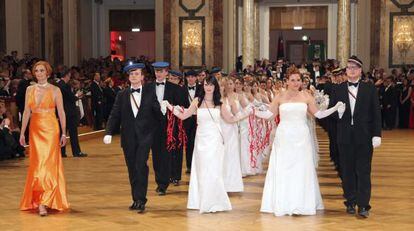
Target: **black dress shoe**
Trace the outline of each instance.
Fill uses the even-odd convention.
[[[65,158],[68,156],[65,154],[61,154],[62,157]]]
[[[136,206],[137,213],[143,213],[145,210],[145,204],[143,203],[138,203],[137,208]]]
[[[180,184],[179,185],[179,180],[173,180],[173,182],[172,182],[174,186],[179,186]]]
[[[87,157],[88,155],[86,153],[80,152],[78,154],[74,154],[73,157]]]
[[[363,218],[368,218],[369,216],[369,209],[368,209],[364,207],[358,207],[358,215],[362,217]]]
[[[156,192],[157,192],[159,196],[163,196],[166,195],[166,189],[165,189],[158,187],[157,186]]]
[[[188,168],[185,173],[188,174],[192,173],[191,172],[190,168],[189,170]]]
[[[356,205],[347,205],[346,210],[347,213],[350,214],[355,214],[356,213],[355,206]]]
[[[129,206],[129,209],[132,210],[137,210],[140,203],[138,202],[134,202],[130,205],[132,206]]]

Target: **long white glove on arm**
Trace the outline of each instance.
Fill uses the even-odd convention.
[[[346,107],[345,103],[344,103],[338,107],[338,116],[340,120],[342,118],[345,111]]]
[[[267,110],[255,110],[255,116],[259,117],[259,118],[267,120],[271,119],[274,115],[270,110],[266,109]]]
[[[343,107],[344,103],[342,102],[338,102],[336,105],[328,109],[324,110],[320,111],[322,110],[317,111],[314,115],[316,118],[321,119],[326,117],[337,111],[339,107]]]
[[[110,135],[105,135],[103,139],[104,144],[110,144],[112,139],[112,136]]]
[[[373,148],[376,148],[380,146],[381,144],[381,137],[375,136],[372,138],[372,142]]]
[[[253,111],[254,106],[251,104],[248,105],[244,108],[243,108],[235,115],[238,121],[243,119],[249,116]]]

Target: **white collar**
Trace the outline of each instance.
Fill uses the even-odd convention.
[[[162,80],[164,81],[160,81],[156,80],[156,83],[164,83],[165,84],[166,83],[166,79]]]

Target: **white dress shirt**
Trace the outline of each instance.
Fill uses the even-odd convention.
[[[140,93],[136,92],[132,93],[131,96],[132,98],[133,96],[135,100],[139,108],[141,103],[142,90],[142,86],[141,86],[137,89],[140,89]],[[138,113],[138,109],[135,104],[135,103],[131,97],[130,101],[132,109],[134,116],[135,117],[136,117]]]
[[[157,99],[161,105],[161,101],[162,102],[164,98],[164,94],[165,88],[166,80],[160,82],[156,81],[156,83],[164,83],[164,85],[156,85],[156,91]]]
[[[348,94],[349,98],[351,113],[351,125],[353,125],[353,116],[356,102],[356,98],[358,93],[359,83],[357,87],[353,86],[348,86],[348,90],[349,90]],[[354,95],[355,97],[355,98],[353,97]],[[352,96],[351,94],[352,92]]]

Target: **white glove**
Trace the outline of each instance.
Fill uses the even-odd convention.
[[[246,106],[243,110],[245,113],[250,114],[253,112],[254,106],[251,104],[250,104]]]
[[[340,106],[345,104],[344,103],[339,101],[336,105],[326,110],[322,110],[321,112],[321,110],[317,111],[314,115],[316,118],[321,119],[326,117],[337,111],[339,107],[342,107]]]
[[[103,139],[104,144],[110,144],[112,139],[112,136],[110,135],[105,135]]]
[[[165,115],[167,111],[167,105],[169,104],[168,101],[165,100],[161,102],[160,107],[162,114]]]
[[[267,120],[271,119],[274,115],[270,110],[263,111],[257,110],[255,112],[255,116],[259,118]]]
[[[347,104],[343,103],[338,107],[338,113],[339,119],[341,119],[346,109],[346,105]]]
[[[375,136],[372,138],[372,142],[373,148],[378,148],[381,144],[381,137]]]
[[[258,107],[259,112],[260,111],[264,111],[268,110],[268,109],[267,105],[263,104],[262,105]]]

